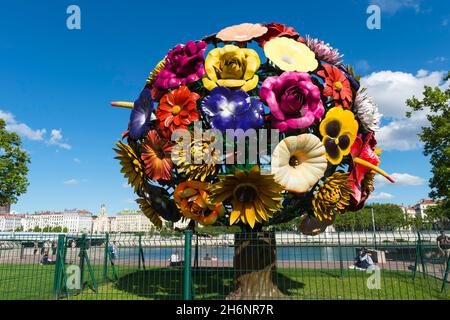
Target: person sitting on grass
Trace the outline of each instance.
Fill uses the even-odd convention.
[[[56,262],[50,259],[48,253],[49,252],[45,252],[41,259],[40,264],[43,265],[51,265],[56,263]]]
[[[374,263],[369,252],[369,251],[364,248],[362,248],[355,259],[355,263],[349,267],[352,269],[362,270],[366,270],[374,265]]]
[[[183,262],[180,257],[179,252],[180,251],[176,250],[175,253],[172,254],[169,260],[170,262],[170,266],[182,266],[183,264]]]

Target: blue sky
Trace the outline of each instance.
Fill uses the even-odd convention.
[[[0,3],[0,116],[6,119],[10,130],[18,132],[23,138],[25,148],[31,154],[30,179],[31,183],[27,194],[23,195],[13,209],[19,212],[32,212],[36,210],[56,210],[79,207],[97,212],[100,205],[106,202],[110,215],[123,208],[136,208],[131,200],[135,198],[130,189],[125,187],[112,148],[127,124],[129,111],[108,106],[111,100],[135,100],[154,65],[175,45],[216,32],[226,26],[243,22],[281,22],[294,27],[302,35],[309,34],[330,43],[344,54],[345,62],[354,66],[364,77],[363,82],[379,104],[385,116],[379,138],[380,145],[384,147],[381,168],[396,175],[400,183],[389,187],[379,180],[373,201],[411,204],[427,195],[430,167],[416,136],[418,127],[426,123],[421,114],[409,121],[404,120],[404,99],[412,94],[420,94],[423,84],[437,85],[443,71],[450,69],[450,4],[446,1],[385,0],[375,1],[291,1],[257,2],[228,0],[225,6],[223,2],[179,1],[164,2],[111,0],[107,1],[27,1],[17,0]],[[381,30],[369,30],[366,26],[366,7],[373,2],[381,6]],[[73,3],[81,8],[81,30],[68,30],[66,26],[66,9]]]

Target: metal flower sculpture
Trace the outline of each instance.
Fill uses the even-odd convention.
[[[394,182],[380,167],[380,151],[376,147],[375,132],[378,128],[380,117],[377,106],[364,88],[360,88],[359,76],[355,76],[353,68],[344,65],[341,54],[325,41],[302,35],[292,27],[275,22],[264,24],[247,23],[229,27],[207,37],[176,46],[154,62],[157,66],[151,71],[137,102],[113,102],[112,105],[132,109],[130,123],[124,120],[122,141],[118,142],[116,151],[123,173],[135,190],[141,209],[158,228],[162,221],[190,220],[189,229],[199,225],[239,225],[243,231],[262,231],[271,224],[284,223],[301,216],[299,231],[309,235],[315,235],[325,230],[338,215],[361,208],[373,190],[374,176],[379,174]],[[233,295],[254,290],[253,275],[240,276],[239,289]],[[278,290],[274,284],[263,294],[255,292],[255,296],[271,297]],[[241,256],[245,251],[245,241],[237,240]],[[273,266],[270,258],[266,267],[260,269],[269,272]],[[275,256],[272,251],[262,256]],[[240,265],[235,268],[247,269]]]

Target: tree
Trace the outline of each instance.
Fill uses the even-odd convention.
[[[361,231],[366,230],[373,230],[372,217],[372,213],[371,209],[373,208],[374,212],[374,217],[376,230],[381,231],[389,231],[404,227],[408,224],[406,217],[401,208],[395,204],[378,204],[376,203],[355,212],[351,212],[338,216],[335,221],[335,227],[341,230]]]
[[[435,206],[431,206],[426,209],[425,213],[428,221],[435,226],[439,228],[444,229],[448,228],[450,225],[450,212],[444,207],[443,203],[439,203]]]
[[[450,204],[449,200],[450,186],[450,86],[444,89],[437,87],[424,86],[423,97],[421,100],[414,97],[405,101],[412,111],[407,112],[407,117],[411,117],[414,112],[425,112],[430,125],[426,127],[422,127],[419,135],[420,139],[424,144],[424,156],[430,156],[433,177],[429,180],[429,185],[431,189],[429,196],[433,199],[439,201],[440,208],[435,208],[436,212],[446,212],[445,217],[450,219]],[[450,70],[444,80],[450,80]]]
[[[27,179],[28,169],[27,165],[30,163],[30,159],[27,153],[21,149],[21,138],[15,133],[10,132],[6,130],[6,124],[4,120],[0,118],[0,206],[5,206],[13,204],[17,202],[19,196],[25,193],[29,184]]]
[[[63,233],[67,233],[68,232],[68,228],[66,227],[65,226],[62,230]]]
[[[41,232],[42,230],[39,226],[35,226],[33,230],[33,232]]]

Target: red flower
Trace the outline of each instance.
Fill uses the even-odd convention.
[[[351,86],[349,81],[343,72],[338,68],[334,66],[326,64],[321,65],[325,69],[320,71],[316,73],[326,81],[326,85],[323,91],[323,96],[331,97],[341,105],[349,109],[351,108],[352,98],[352,93]]]
[[[149,178],[156,181],[160,179],[165,180],[170,180],[172,177],[172,173],[173,163],[171,158],[171,154],[173,146],[171,142],[165,139],[161,138],[155,130],[151,130],[148,134],[146,139],[142,146],[142,153],[141,158],[144,162],[145,168],[146,173]]]
[[[200,116],[196,108],[196,102],[200,97],[197,93],[191,92],[185,85],[164,95],[161,99],[158,107],[156,111],[156,115],[159,122],[159,128],[160,130],[166,138],[170,138],[172,132],[177,129],[187,129],[187,126],[194,121],[199,120]]]
[[[369,172],[375,173],[375,172],[380,174],[387,178],[390,182],[394,183],[394,180],[378,167],[380,160],[378,154],[379,152],[375,151],[377,143],[373,132],[371,132],[366,135],[364,142],[362,139],[362,135],[359,134],[352,146],[350,153],[353,160],[353,165],[351,166],[350,179],[351,179],[350,186],[352,187],[353,193],[349,209],[351,211],[355,211],[361,209],[372,191],[372,189],[367,185],[372,185],[373,181],[364,185],[363,180]]]
[[[304,42],[304,40],[292,27],[288,27],[283,24],[273,22],[265,25],[268,29],[268,31],[263,35],[254,40],[262,47],[264,47],[265,43],[274,38],[281,37],[283,36],[293,38],[297,40],[297,41]]]

